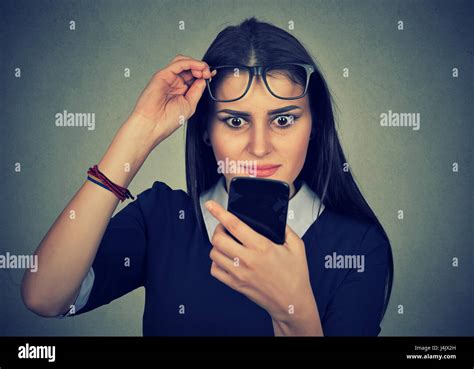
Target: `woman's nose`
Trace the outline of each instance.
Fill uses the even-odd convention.
[[[250,134],[249,141],[248,149],[251,154],[258,157],[262,157],[268,154],[272,151],[271,137],[271,133],[269,128],[265,122],[261,124],[257,123],[252,126],[249,133]]]

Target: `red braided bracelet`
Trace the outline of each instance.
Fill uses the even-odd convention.
[[[89,168],[87,174],[92,176],[96,178],[87,177],[88,179],[97,184],[102,184],[102,186],[112,192],[122,201],[128,198],[134,199],[133,195],[131,194],[129,190],[116,184],[111,181],[99,170],[97,165],[92,166],[94,167]],[[101,182],[102,183],[97,183],[97,180]]]

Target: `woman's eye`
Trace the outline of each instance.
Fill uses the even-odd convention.
[[[285,129],[291,127],[297,119],[298,118],[293,115],[279,115],[281,116],[277,116],[274,120],[275,121],[278,128]]]
[[[234,129],[238,129],[242,127],[243,125],[244,120],[240,117],[226,117],[228,118],[223,118],[222,121],[226,123],[230,128]]]
[[[282,129],[290,128],[294,124],[298,117],[291,115],[280,115],[273,119],[277,128]],[[223,121],[228,126],[232,129],[240,129],[247,123],[242,117],[236,116],[225,117],[219,120]]]

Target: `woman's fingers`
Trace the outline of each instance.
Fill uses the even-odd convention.
[[[170,87],[176,80],[176,78],[180,78],[186,85],[189,88],[193,86],[195,80],[203,78],[211,78],[211,74],[209,66],[205,62],[193,59],[187,58],[184,56],[177,56],[172,63],[158,73],[157,77],[165,81]],[[191,92],[188,97],[192,99],[195,92]],[[198,84],[198,90],[202,90],[202,83]]]
[[[194,114],[195,111],[198,103],[202,95],[206,85],[204,81],[205,80],[197,79],[199,80],[195,80],[189,88],[184,97],[189,104],[191,108],[191,114]]]
[[[159,72],[161,78],[166,81],[169,85],[173,84],[177,76],[182,72],[190,69],[195,68],[203,69],[204,65],[196,61],[187,59],[181,60],[176,61],[165,68]]]
[[[210,252],[209,256],[220,268],[233,275],[238,275],[238,269],[235,269],[243,265],[247,265],[251,257],[251,251],[234,240],[227,234],[223,225],[220,223],[216,226],[212,240],[213,247]]]
[[[200,62],[204,63],[208,67],[204,70],[197,70],[193,69],[184,71],[178,74],[188,86],[192,84],[193,80],[196,79],[203,78],[208,79],[212,77],[216,74],[216,70],[211,72],[209,66],[204,62],[182,54],[178,54],[170,62],[167,67],[176,62],[182,60],[191,60]]]
[[[206,207],[215,218],[235,237],[244,245],[248,247],[252,247],[261,250],[268,246],[271,241],[254,230],[249,226],[243,222],[236,216],[225,209],[217,202],[209,199],[205,204]],[[209,209],[208,205],[212,205],[212,209]]]
[[[185,70],[179,74],[185,84],[189,87],[195,79],[192,72],[190,71]],[[172,59],[168,65],[168,66],[174,62],[180,60],[190,59],[191,60],[196,60],[191,57],[179,54]]]
[[[180,73],[180,77],[182,78],[184,83],[188,85],[188,88],[196,79],[203,78],[203,74],[205,79],[208,79],[214,77],[217,71],[216,70],[212,71],[210,77],[206,77],[210,74],[207,74],[204,70],[204,73],[200,72],[202,71],[190,70],[192,71],[185,71]]]
[[[189,59],[181,59],[183,60],[178,60],[161,70],[156,74],[156,77],[165,81],[170,87],[174,83],[176,79],[183,71],[194,70],[202,71],[208,67],[206,63],[200,61]]]
[[[175,74],[178,74],[182,72],[187,70],[191,70],[196,78],[200,78],[204,75],[210,77],[210,70],[209,66],[205,62],[193,59],[180,59],[171,64],[168,69]],[[193,73],[198,72],[195,74]]]
[[[213,246],[218,249],[221,253],[225,255],[230,259],[234,260],[236,258],[246,258],[249,254],[249,250],[233,239],[229,237],[222,223],[218,223],[216,227],[214,233],[214,237],[215,235]]]

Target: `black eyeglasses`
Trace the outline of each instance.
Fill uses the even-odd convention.
[[[268,91],[276,98],[287,100],[292,100],[301,98],[306,95],[311,74],[315,71],[314,65],[297,63],[284,63],[261,66],[226,65],[211,67],[211,72],[216,71],[216,75],[209,79],[206,79],[207,89],[212,99],[218,102],[232,102],[240,99],[247,93],[251,86],[254,76],[261,76]]]

